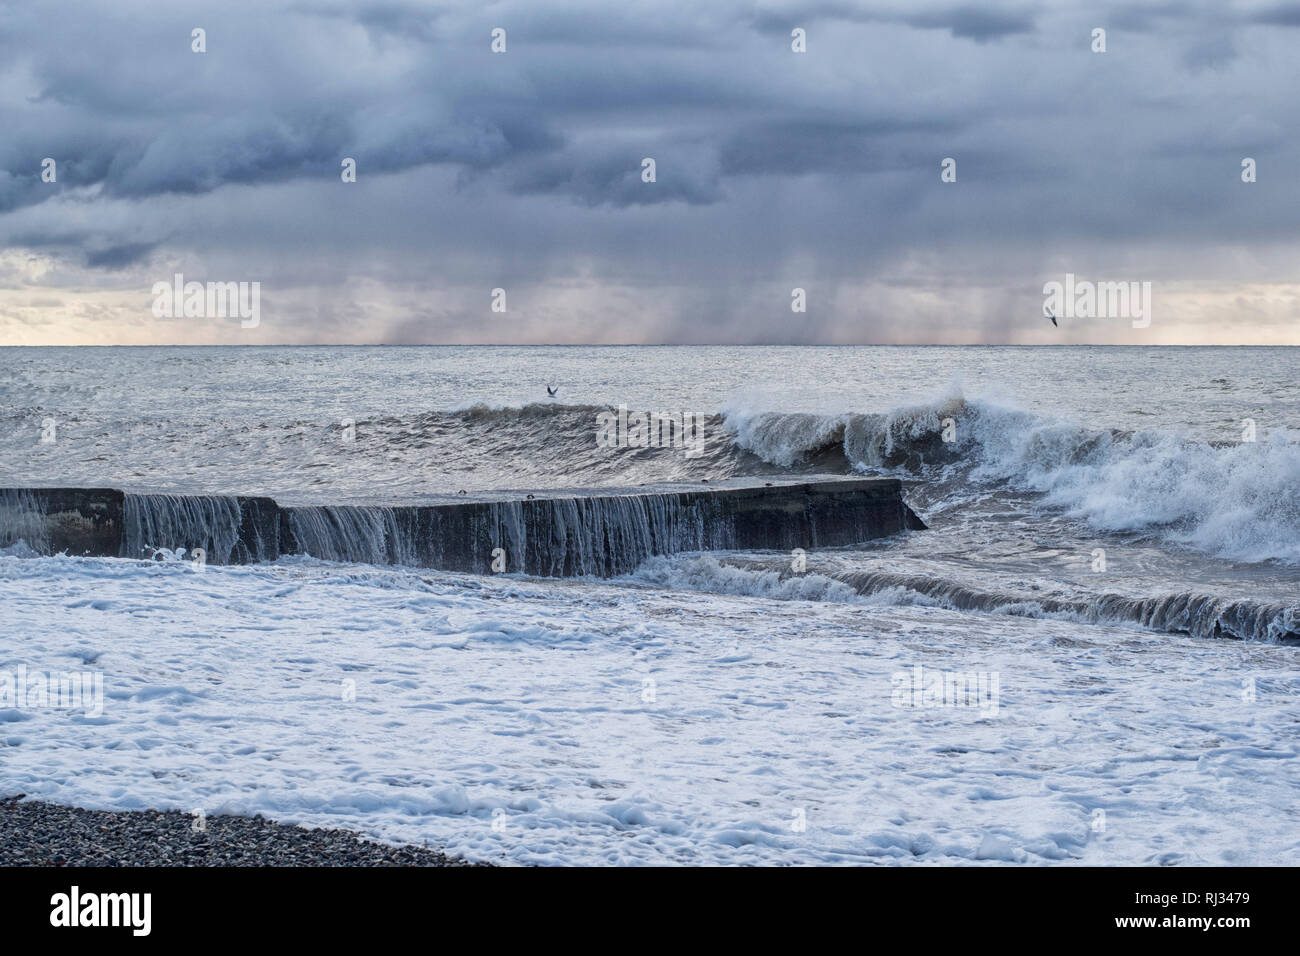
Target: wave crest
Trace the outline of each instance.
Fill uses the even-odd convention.
[[[1282,430],[1256,442],[1218,443],[1194,440],[1175,430],[1134,432],[1093,428],[991,403],[950,395],[933,403],[878,413],[844,413],[832,415],[729,412],[724,420],[738,447],[771,464],[795,468],[837,457],[855,471],[889,471],[926,480],[945,495],[963,490],[984,495],[1002,490],[1035,495],[1036,506],[1066,514],[1105,532],[1151,532],[1169,541],[1232,560],[1300,564],[1300,446]],[[915,491],[926,498],[924,485]]]

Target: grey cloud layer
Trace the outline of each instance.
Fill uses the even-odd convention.
[[[74,10],[39,2],[0,9],[0,243],[133,281],[182,261],[247,273],[268,267],[314,289],[357,276],[411,288],[484,281],[538,285],[576,280],[661,290],[676,314],[662,317],[662,333],[738,341],[767,334],[744,313],[756,277],[839,284],[964,277],[1017,302],[1044,268],[1124,264],[1163,277],[1218,246],[1296,241],[1296,44],[1300,39],[1300,3],[1067,4],[911,2],[663,3],[647,6],[564,1],[481,3],[299,2],[283,4],[86,3]],[[852,307],[808,322],[808,336],[835,340]],[[1236,172],[1243,155],[1259,159],[1261,180],[1245,194]],[[959,183],[939,184],[939,159],[958,158]],[[1093,26],[1109,29],[1107,54],[1088,51]],[[489,52],[489,30],[507,28],[509,53]],[[342,157],[357,159],[359,183],[338,182]],[[790,53],[791,28],[808,30],[808,53]],[[58,160],[58,184],[39,181],[44,156]],[[190,52],[190,29],[206,29],[208,53]],[[658,182],[641,182],[641,158],[657,160]]]

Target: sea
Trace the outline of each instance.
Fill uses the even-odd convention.
[[[0,488],[119,487],[143,510],[186,496],[270,495],[282,504],[382,509],[461,493],[511,495],[832,476],[895,477],[928,530],[808,553],[718,552],[655,556],[617,579],[454,574],[392,562],[393,547],[339,547],[335,553],[197,570],[172,540],[145,541],[138,558],[51,555],[0,519],[0,670],[100,672],[105,690],[99,710],[0,704],[0,791],[85,806],[260,813],[293,823],[352,827],[380,840],[434,844],[469,858],[518,863],[1300,863],[1294,804],[1300,777],[1300,352],[1292,348],[985,347],[320,347],[0,348]],[[617,414],[680,417],[696,423],[693,447],[600,441],[601,420]]]

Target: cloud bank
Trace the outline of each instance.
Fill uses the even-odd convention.
[[[91,2],[73,8],[42,2],[0,7],[0,342],[11,344],[622,342],[1300,344],[1296,67],[1300,4],[718,2],[617,6],[601,2],[414,3],[403,0],[159,5]],[[1155,291],[1152,326],[1140,330],[1110,319],[1079,319],[1054,330],[1042,317],[1042,286],[1069,273],[1096,280],[1150,281]],[[179,272],[198,281],[261,281],[263,323],[154,319],[149,288]],[[805,289],[807,312],[791,312],[792,289]],[[941,181],[943,159],[956,160],[956,182]],[[1256,161],[1257,181],[1242,182],[1244,158]],[[496,288],[506,290],[507,312],[491,311]],[[505,30],[505,52],[492,52],[493,30]],[[342,180],[343,160],[355,160],[356,182]],[[1105,29],[1106,52],[1093,52],[1095,29]],[[807,52],[793,52],[793,30],[803,30]],[[205,52],[194,52],[194,29],[203,29]]]

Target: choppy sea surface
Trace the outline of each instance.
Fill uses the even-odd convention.
[[[318,348],[0,348],[0,487],[88,485],[144,494],[267,494],[286,504],[404,503],[456,490],[537,490],[795,474],[896,476],[930,530],[808,555],[806,571],[792,571],[790,555],[759,552],[662,557],[615,581],[489,578],[295,558],[195,575],[182,563],[33,556],[12,540],[0,555],[8,621],[0,666],[90,659],[118,678],[103,717],[19,713],[10,736],[0,789],[102,806],[203,806],[357,827],[391,840],[432,840],[471,857],[535,862],[1298,862],[1294,807],[1300,688],[1300,379],[1295,348],[322,347]],[[917,666],[1000,676],[1001,702],[995,714],[896,707],[893,680]],[[703,449],[599,447],[597,417],[616,409],[702,416]],[[351,711],[339,711],[337,684],[348,674],[361,685]],[[332,744],[311,732],[335,726]]]

